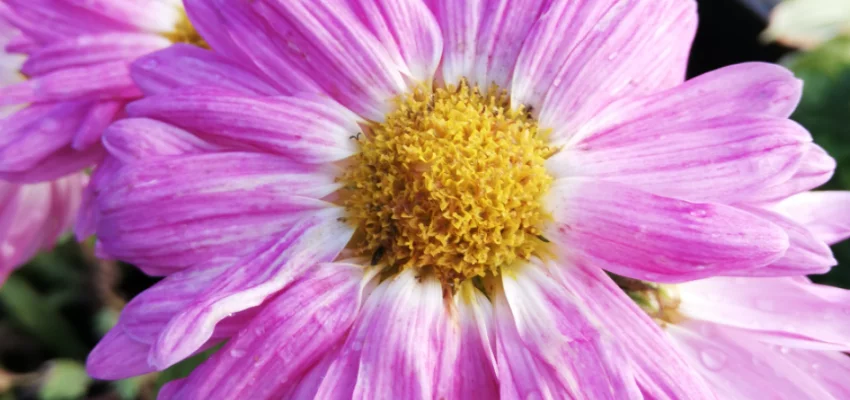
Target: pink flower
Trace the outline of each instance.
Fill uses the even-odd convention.
[[[117,324],[90,355],[88,369],[95,378],[114,379],[160,370],[223,341],[228,342],[188,378],[164,388],[164,398],[495,398],[560,397],[613,398],[711,398],[714,390],[602,270],[637,280],[676,283],[714,276],[790,276],[827,271],[835,263],[828,246],[805,227],[771,208],[779,201],[828,181],[835,165],[803,128],[787,119],[799,100],[801,84],[786,69],[764,63],[733,66],[684,82],[686,61],[697,20],[693,0],[569,1],[340,0],[328,3],[303,0],[195,0],[185,2],[191,21],[214,52],[179,44],[136,61],[131,68],[133,79],[147,97],[127,105],[128,117],[107,128],[103,143],[111,155],[95,182],[97,231],[102,251],[166,278],[128,304]]]
[[[0,93],[0,107],[4,108],[0,130],[0,204],[4,217],[0,225],[0,242],[4,246],[0,258],[3,273],[28,260],[37,250],[51,247],[59,235],[74,226],[86,178],[82,170],[94,166],[105,154],[100,140],[104,129],[120,115],[127,101],[140,97],[141,93],[129,76],[128,63],[141,55],[166,47],[174,41],[195,41],[178,0],[123,1],[111,0],[75,1],[67,0],[8,0],[0,4],[0,21],[2,32],[3,61],[0,65],[3,89]],[[80,237],[89,236],[93,230],[89,205],[91,195],[87,195],[82,208],[83,222],[77,229]]]

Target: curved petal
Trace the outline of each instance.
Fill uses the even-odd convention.
[[[770,340],[772,334],[777,336],[777,341],[785,340],[791,334],[801,346],[809,342],[814,347],[819,347],[823,344],[840,346],[845,349],[850,348],[850,291],[837,288],[802,282],[787,278],[712,278],[679,285],[679,293],[681,300],[679,311],[690,318],[762,332],[761,340]]]
[[[747,270],[765,266],[779,259],[789,247],[788,236],[782,228],[768,221],[733,207],[717,204],[703,204],[652,195],[620,184],[601,181],[595,182],[576,179],[561,179],[551,189],[547,203],[554,221],[546,236],[562,246],[559,250],[570,260],[597,266],[620,275],[655,282],[678,282],[706,277],[738,270]]]
[[[164,93],[174,89],[190,86],[212,86],[247,95],[278,95],[278,91],[252,72],[235,64],[230,60],[216,53],[186,44],[174,44],[166,49],[149,54],[136,60],[131,66],[131,74],[134,81],[146,95],[155,95]]]
[[[696,2],[691,0],[664,0],[658,1],[622,0],[613,5],[596,21],[586,21],[591,27],[586,36],[572,48],[566,50],[569,54],[551,80],[551,87],[541,104],[531,104],[540,110],[539,119],[542,126],[552,128],[552,141],[558,142],[574,134],[601,109],[619,97],[639,95],[669,88],[684,81],[689,47],[695,33],[696,23]],[[523,101],[535,101],[531,97]]]
[[[798,368],[814,378],[816,380],[837,399],[845,399],[850,398],[850,385],[845,377],[850,376],[850,358],[847,354],[835,352],[813,351],[800,350],[794,349],[786,353],[786,357],[794,363]]]
[[[124,163],[144,162],[150,159],[159,157],[211,153],[221,149],[220,147],[205,141],[190,133],[166,123],[146,118],[127,118],[115,122],[106,129],[103,134],[103,144],[112,156]]]
[[[437,76],[439,80],[448,85],[457,85],[463,78],[471,76],[476,60],[477,37],[484,7],[485,0],[454,1],[450,0],[426,0],[437,20],[443,36],[443,51],[441,64]]]
[[[503,290],[495,293],[496,348],[501,398],[557,398],[564,393],[573,398],[616,399],[628,399],[641,398],[630,368],[615,364],[621,353],[617,345],[601,335],[596,326],[577,304],[578,300],[562,287],[555,284],[539,265],[529,264],[502,276]]]
[[[396,65],[400,68],[405,67],[402,71],[416,82],[427,83],[432,80],[441,58],[442,52],[442,38],[440,28],[432,13],[421,0],[348,0],[359,17],[380,41],[384,48],[395,61]]]
[[[326,264],[320,266],[263,307],[262,311],[219,351],[199,367],[195,369],[176,394],[177,398],[188,399],[228,398],[261,399],[271,398],[284,387],[295,386],[310,367],[321,360],[333,345],[343,339],[357,316],[368,283],[374,276],[374,272],[367,273],[362,266],[343,264]],[[274,384],[257,384],[261,379],[274,376]]]
[[[125,333],[122,326],[118,324],[109,331],[98,343],[88,356],[86,363],[86,372],[91,376],[97,379],[108,380],[117,380],[145,374],[156,370],[148,364],[147,359],[150,345],[134,340]]]
[[[6,87],[0,95],[0,105],[7,105],[34,102],[39,103],[61,101],[92,100],[114,100],[139,98],[142,94],[130,78],[128,62],[123,60],[103,63],[90,66],[67,68],[36,77],[18,84]]]
[[[217,257],[245,254],[268,239],[286,231],[304,212],[328,207],[328,203],[316,199],[333,192],[339,187],[332,174],[322,167],[297,164],[279,157],[245,153],[221,153],[183,156],[128,164],[114,174],[98,198],[99,219],[97,228],[104,250],[115,257],[145,267],[185,267]]]
[[[436,383],[438,398],[455,399],[467,399],[471,398],[494,399],[499,398],[499,389],[495,350],[495,343],[496,339],[493,320],[493,307],[489,299],[469,282],[463,284],[454,298],[454,305],[458,312],[458,320],[460,327],[459,338],[460,342],[455,365],[447,371],[442,371],[444,379]]]
[[[153,96],[131,103],[127,108],[129,116],[152,118],[168,122],[177,126],[209,137],[286,156],[298,161],[308,163],[325,163],[342,160],[354,154],[357,150],[356,142],[351,137],[360,131],[358,116],[328,98],[307,95],[303,96],[266,98],[197,88],[188,88],[161,95]]]
[[[563,285],[578,298],[582,299],[589,312],[599,321],[600,329],[608,334],[623,347],[624,356],[628,359],[642,392],[649,398],[657,399],[682,400],[688,399],[695,400],[716,398],[713,389],[694,371],[688,366],[687,362],[656,323],[627,296],[601,269],[580,265],[552,265],[550,269]]]
[[[399,68],[388,54],[379,41],[363,24],[346,4],[337,2],[329,3],[318,3],[308,0],[258,0],[253,3],[255,8],[274,29],[272,38],[287,45],[278,47],[277,51],[317,82],[324,91],[342,104],[366,118],[376,121],[381,121],[391,105],[390,100],[398,94],[406,91],[407,87]]]
[[[334,260],[351,238],[353,230],[341,220],[344,210],[337,208],[329,208],[307,215],[269,247],[263,248],[254,254],[245,258],[244,264],[236,268],[230,268],[207,287],[190,305],[171,320],[153,345],[149,360],[151,364],[160,368],[165,368],[191,355],[211,338],[217,323],[233,314],[261,304],[299,278],[313,266]]]
[[[798,170],[789,180],[747,193],[739,202],[754,204],[768,204],[780,201],[788,197],[817,187],[827,182],[832,178],[837,165],[835,160],[821,147],[813,143],[808,143]]]
[[[730,116],[714,119],[679,120],[653,117],[626,122],[598,131],[574,145],[567,146],[548,160],[547,167],[561,176],[589,177],[622,183],[657,194],[697,201],[711,201],[733,203],[747,197],[750,193],[788,180],[798,170],[809,138],[805,129],[790,120],[745,116]]]
[[[809,229],[817,238],[831,245],[847,239],[850,235],[850,191],[815,191],[802,193],[788,198],[777,205],[775,210],[785,215]]]
[[[758,398],[793,399],[834,399],[819,383],[799,370],[794,364],[784,359],[779,348],[773,349],[765,345],[739,337],[721,327],[708,323],[692,321],[681,325],[669,325],[667,329],[686,357],[690,359],[692,367],[698,370],[717,391],[721,399],[754,399]]]
[[[447,309],[444,302],[442,288],[439,282],[429,277],[417,278],[415,270],[407,269],[395,277],[380,284],[365,303],[363,310],[341,350],[339,356],[331,365],[318,391],[316,398],[343,398],[435,398],[437,377],[457,372],[452,367],[458,355],[458,328],[455,314]]]
[[[100,142],[103,131],[113,122],[125,106],[125,102],[121,101],[101,101],[93,104],[89,109],[72,139],[71,146],[74,150],[83,151]]]

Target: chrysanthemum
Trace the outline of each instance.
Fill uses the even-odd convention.
[[[776,278],[717,277],[674,285],[660,285],[615,276],[616,283],[644,312],[637,311],[623,295],[618,302],[610,302],[601,307],[595,302],[588,303],[591,309],[599,314],[603,329],[615,333],[626,349],[625,358],[639,366],[647,356],[645,351],[650,345],[643,332],[657,328],[641,314],[645,312],[659,325],[722,399],[844,399],[850,397],[850,384],[845,378],[850,369],[850,358],[842,353],[850,350],[850,291],[811,283],[805,276]],[[850,221],[847,217],[850,192],[810,192],[791,197],[770,208],[809,228],[809,232],[800,232],[811,242],[835,243],[850,236]],[[599,284],[596,290],[615,290],[613,281],[597,274],[585,273],[585,277],[594,277]],[[582,292],[584,298],[599,298],[593,291]]]
[[[835,165],[803,128],[787,119],[800,97],[800,82],[777,65],[749,64],[722,69],[683,84],[686,60],[697,20],[693,0],[494,1],[344,0],[321,2],[302,0],[187,0],[187,15],[214,52],[179,45],[140,59],[132,66],[133,78],[148,97],[127,106],[129,118],[111,125],[103,140],[112,157],[108,177],[98,181],[97,229],[104,252],[167,278],[133,300],[88,360],[90,374],[110,380],[164,368],[227,339],[227,343],[187,379],[166,387],[164,397],[191,398],[631,398],[643,393],[657,398],[706,398],[713,392],[649,320],[634,341],[642,345],[643,357],[625,364],[622,332],[601,328],[609,305],[627,299],[601,270],[632,279],[672,283],[719,275],[787,276],[826,271],[834,263],[828,246],[806,237],[807,228],[765,208],[773,202],[817,186],[829,178]]]
[[[80,205],[82,189],[87,179],[82,173],[75,173],[59,179],[42,183],[20,184],[0,180],[0,283],[4,282],[6,278],[13,269],[25,263],[39,250],[52,247],[60,236],[69,230]],[[0,88],[20,81],[24,78],[17,73],[23,62],[23,57],[0,52]],[[6,45],[16,32],[10,27],[0,21],[0,48]],[[14,107],[0,107],[0,118],[5,118],[17,109]],[[6,126],[0,126],[0,130],[6,131]]]
[[[67,204],[79,207],[82,188],[81,171],[96,164],[105,154],[100,140],[104,129],[120,115],[127,101],[140,97],[141,93],[129,77],[129,63],[138,57],[176,42],[204,44],[188,22],[179,0],[155,0],[137,1],[115,0],[80,1],[64,0],[7,0],[0,3],[0,19],[21,32],[4,40],[4,57],[13,52],[19,63],[2,65],[3,77],[17,77],[17,83],[4,79],[0,99],[0,106],[15,107],[17,111],[4,116],[0,124],[0,179],[4,185],[39,183],[44,195],[35,195],[39,200],[26,207],[37,216],[48,212],[41,203],[50,204],[52,196],[67,192]],[[32,242],[14,240],[16,262],[24,261],[33,254],[28,249],[52,245],[52,241]],[[39,224],[20,223],[27,220],[22,213],[14,226],[0,225],[5,230],[38,230]],[[83,224],[78,227],[79,236],[87,236],[92,230],[84,206]],[[10,196],[0,198],[0,208],[14,210]],[[51,185],[63,185],[62,179],[75,182],[59,191],[48,189]],[[60,223],[56,218],[48,216],[52,223]],[[77,211],[68,209],[70,215]]]

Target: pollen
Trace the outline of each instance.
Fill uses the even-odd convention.
[[[446,88],[420,88],[396,99],[394,111],[390,112],[382,123],[374,123],[364,129],[364,134],[353,139],[359,141],[360,151],[341,178],[346,188],[344,203],[348,212],[347,220],[359,229],[352,247],[373,262],[400,269],[414,268],[433,272],[444,284],[453,285],[471,278],[497,275],[502,268],[532,257],[546,242],[540,228],[549,219],[540,201],[553,182],[543,164],[553,151],[547,145],[546,135],[526,107],[512,107],[507,93],[494,86],[485,91],[463,84]]]
[[[178,21],[171,32],[169,32],[162,35],[173,43],[184,43],[194,45],[202,48],[209,49],[210,47],[203,38],[196,30],[191,23],[184,9],[181,8],[180,13],[180,17]]]

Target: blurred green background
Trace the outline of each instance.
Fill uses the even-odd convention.
[[[68,237],[52,252],[43,254],[12,275],[0,292],[0,400],[27,399],[153,399],[162,383],[186,375],[204,356],[187,361],[161,373],[118,382],[96,382],[87,377],[83,368],[86,354],[115,322],[119,311],[127,301],[157,281],[126,265],[94,259],[91,243],[78,244]],[[838,171],[827,187],[831,189],[850,189],[850,142],[846,139],[850,124],[850,34],[840,28],[815,40],[799,37],[803,22],[782,20],[783,24],[795,29],[771,26],[771,38],[787,45],[769,44],[764,35],[768,6],[777,0],[700,0],[701,25],[692,56],[689,72],[692,76],[727,65],[747,61],[779,62],[789,67],[806,82],[803,102],[793,117],[811,131],[816,141],[838,160]],[[850,288],[850,268],[838,267],[828,275],[813,277],[818,282]],[[850,242],[834,246],[836,255],[842,266],[850,266]],[[837,0],[806,0],[811,7],[826,7]],[[789,15],[796,16],[804,13],[792,10]]]

